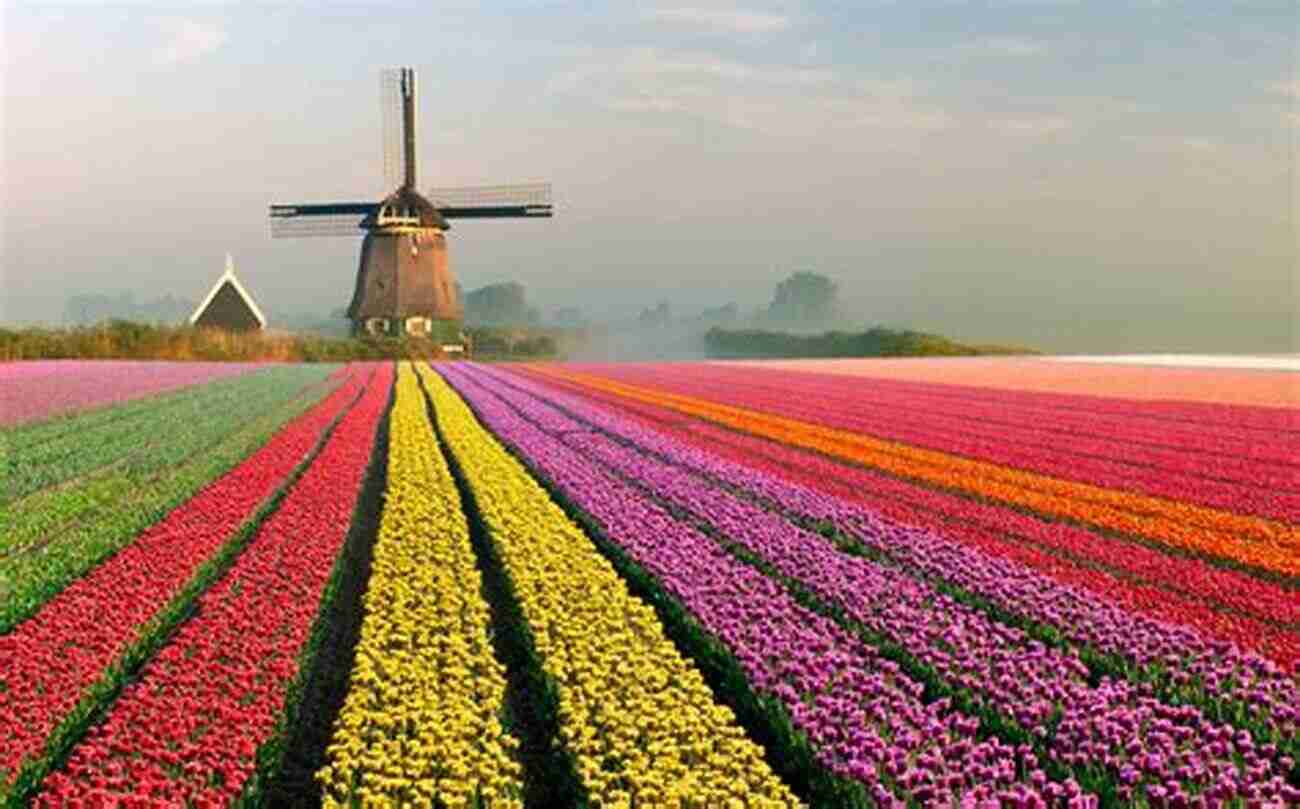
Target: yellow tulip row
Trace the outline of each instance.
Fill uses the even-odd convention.
[[[767,765],[758,746],[746,737],[730,709],[717,703],[698,670],[670,643],[654,611],[631,594],[612,566],[531,476],[478,422],[460,398],[432,369],[421,367],[449,453],[458,460],[530,630],[540,664],[558,691],[559,735],[594,806],[753,807],[793,806],[799,803]]]
[[[326,807],[412,805],[459,807],[522,807],[521,769],[516,759],[518,743],[500,724],[506,677],[488,639],[489,609],[483,598],[468,529],[457,490],[428,419],[424,395],[409,362],[400,366],[390,427],[387,489],[364,606],[364,615],[348,692],[327,751],[328,763],[317,773]]]

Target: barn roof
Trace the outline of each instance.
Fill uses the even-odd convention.
[[[216,281],[203,300],[196,308],[188,320],[191,325],[196,324],[201,316],[225,285],[229,284],[239,296],[257,320],[261,327],[266,328],[266,319],[252,297],[243,286],[235,275],[232,256],[227,253],[225,271]]]

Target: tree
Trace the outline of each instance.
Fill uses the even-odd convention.
[[[484,286],[467,294],[464,298],[465,317],[468,322],[481,324],[508,325],[524,324],[529,322],[530,311],[526,301],[525,288],[517,282],[508,282]]]
[[[671,309],[668,302],[662,300],[653,308],[644,308],[638,316],[638,321],[642,326],[649,327],[664,327],[670,325],[672,321],[671,314]]]
[[[709,324],[730,324],[736,322],[739,318],[739,308],[736,303],[732,302],[719,307],[706,309],[701,314],[699,319],[702,323]]]
[[[838,287],[829,277],[815,273],[800,270],[778,284],[768,311],[768,318],[779,321],[801,323],[815,323],[829,321],[834,317]]]

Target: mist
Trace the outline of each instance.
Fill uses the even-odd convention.
[[[360,239],[270,240],[265,219],[269,203],[377,197],[382,191],[376,53],[421,72],[421,184],[442,185],[550,180],[555,187],[555,220],[457,223],[450,235],[452,268],[465,288],[518,280],[541,311],[576,305],[593,322],[619,324],[662,298],[680,312],[735,302],[744,310],[765,306],[777,281],[800,269],[836,279],[852,323],[913,327],[963,340],[1015,343],[1049,351],[1298,351],[1296,183],[1294,9],[1149,8],[1146,3],[969,11],[931,4],[763,5],[764,30],[746,30],[744,15],[670,15],[562,4],[408,7],[398,25],[355,10],[216,7],[164,14],[132,6],[9,9],[4,30],[3,221],[0,225],[0,322],[58,323],[69,294],[98,293],[200,299],[231,252],[240,277],[268,312],[322,317],[348,303]],[[677,352],[683,341],[670,335],[648,351]],[[608,348],[612,355],[645,343],[644,336]]]

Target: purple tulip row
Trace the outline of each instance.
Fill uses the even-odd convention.
[[[1096,690],[1087,685],[1087,668],[1075,653],[1047,648],[1013,628],[999,624],[896,570],[838,552],[822,537],[794,526],[778,515],[736,497],[707,480],[588,430],[546,403],[513,390],[498,388],[502,398],[544,429],[558,432],[561,440],[594,457],[664,502],[685,510],[832,605],[875,636],[904,648],[949,686],[962,689],[1039,738],[1049,756],[1064,765],[1085,769],[1103,767],[1125,800],[1155,788],[1170,791],[1172,798],[1212,789],[1221,800],[1241,796],[1278,798],[1288,788],[1271,768],[1277,749],[1256,746],[1248,734],[1238,744],[1220,745],[1221,736],[1234,730],[1206,720],[1196,709],[1165,706],[1145,689],[1125,682],[1104,681]],[[1130,784],[1119,778],[1126,768],[1137,774]],[[1060,717],[1059,732],[1049,736],[1049,728]],[[1165,726],[1179,728],[1177,734],[1165,732]]]
[[[671,372],[653,378],[653,387],[862,434],[1114,489],[1145,493],[1242,513],[1295,521],[1300,520],[1300,470],[1291,455],[1285,462],[1251,458],[1218,456],[1204,451],[1205,439],[1199,445],[1177,450],[1146,448],[1118,430],[1084,436],[1052,434],[1056,419],[1043,413],[1029,423],[985,422],[972,412],[938,413],[915,399],[882,406],[876,387],[840,385],[838,389],[819,385],[813,392],[796,388],[797,395],[779,378],[766,385],[770,372],[738,380],[688,377],[692,371],[674,366]],[[1258,436],[1256,443],[1266,445],[1271,442]]]
[[[664,409],[654,409],[653,418],[660,431],[640,430],[650,441],[664,439],[676,462],[731,480],[801,516],[832,522],[848,533],[865,520],[870,531],[909,531],[893,543],[901,554],[921,554],[915,561],[944,580],[966,575],[972,565],[967,556],[1003,565],[973,589],[989,586],[1000,592],[999,584],[1010,577],[1019,582],[1014,589],[1032,591],[1052,580],[1024,565],[1002,560],[998,555],[966,547],[928,531],[914,532],[897,525],[907,519],[893,519],[893,529],[886,526],[870,503],[903,506],[909,515],[917,509],[940,516],[945,525],[954,520],[975,532],[1061,554],[1073,564],[1113,571],[1143,587],[1155,584],[1194,602],[1241,613],[1258,632],[1259,621],[1300,626],[1300,601],[1292,590],[1199,560],[1170,555],[1123,539],[1097,535],[1084,529],[907,483],[860,467],[846,467],[819,456],[735,432]],[[707,447],[722,447],[780,468],[804,470],[809,478],[835,485],[826,492],[793,483],[692,447],[687,441]],[[589,408],[590,399],[561,393],[554,384],[515,373],[500,378],[546,398],[560,394],[572,409]],[[1189,644],[1204,643],[1199,636],[1178,629],[1171,645],[1163,637],[1149,655],[1139,656],[1143,665],[1161,659],[1171,647],[1183,651]],[[1089,594],[1088,616],[1128,613],[1098,595]],[[1123,642],[1134,633],[1127,624],[1107,637]],[[1064,617],[1064,627],[1077,631],[1082,616],[1070,615]],[[611,414],[614,425],[634,429],[634,421]],[[928,559],[936,555],[954,557],[934,570]],[[870,499],[865,503],[852,504],[830,492]],[[582,417],[598,420],[607,409],[593,408]],[[1090,634],[1079,641],[1115,648]],[[1028,604],[1022,614],[1037,615],[1040,604]],[[1071,595],[1077,588],[1065,587]]]
[[[463,367],[438,368],[499,438],[519,452],[573,503],[601,526],[605,534],[681,603],[702,628],[722,642],[736,658],[754,692],[779,700],[790,716],[793,726],[807,737],[820,762],[835,774],[862,783],[877,805],[903,808],[905,797],[927,807],[950,807],[959,796],[971,806],[997,805],[1002,802],[1041,807],[1051,798],[1055,804],[1087,807],[1097,803],[1074,783],[1046,783],[1045,775],[1034,768],[1029,749],[1018,750],[996,739],[977,740],[978,721],[962,715],[945,701],[921,703],[922,686],[830,620],[799,606],[776,582],[730,556],[718,544],[521,417]],[[1017,759],[1031,771],[1027,780],[1018,777]]]
[[[502,395],[510,395],[512,389],[563,408],[580,422],[553,407],[532,408],[529,415],[538,412],[545,430],[560,431],[594,427],[696,474],[700,486],[715,479],[787,514],[830,525],[873,551],[889,557],[911,574],[942,581],[987,600],[1001,609],[1054,628],[1079,648],[1089,648],[1130,661],[1135,667],[1177,667],[1181,679],[1202,681],[1208,691],[1245,704],[1252,717],[1269,725],[1279,737],[1300,734],[1300,670],[1291,675],[1269,659],[1222,642],[1208,640],[1194,630],[1131,613],[1087,591],[1058,583],[1015,561],[993,557],[931,532],[886,520],[857,505],[719,457],[634,422],[609,409],[522,376],[476,366],[473,372],[491,376]]]
[[[187,386],[245,373],[256,368],[259,364],[204,362],[47,360],[0,364],[0,427],[50,419],[73,411],[127,401]]]

